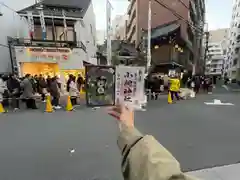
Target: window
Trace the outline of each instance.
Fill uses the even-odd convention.
[[[55,34],[56,40],[62,41],[66,40],[64,38],[64,27],[60,26],[55,26],[55,28],[56,36]],[[67,27],[67,30],[66,41],[74,41],[75,39],[74,35],[74,31],[73,27]]]
[[[240,42],[240,35],[238,35],[237,38],[237,42]]]
[[[239,53],[239,48],[237,48],[239,47],[235,48],[235,52],[236,54]]]
[[[226,55],[226,49],[223,50],[223,55]]]
[[[233,66],[237,65],[237,60],[239,59],[235,58],[233,61]]]
[[[38,40],[43,39],[42,34],[42,29],[40,25],[35,25],[34,28],[34,36],[33,38]],[[46,26],[46,39],[49,40],[53,40],[52,31],[52,26]]]
[[[91,23],[90,25],[90,30],[92,36],[93,34],[93,29]]]

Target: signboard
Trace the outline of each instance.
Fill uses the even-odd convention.
[[[145,102],[144,80],[144,77],[145,67],[135,67],[123,66],[119,66],[117,67],[116,68],[116,79],[115,98],[115,102],[116,104],[121,103],[130,105],[132,108],[136,109],[140,108],[140,110],[142,106]]]
[[[78,48],[72,48],[74,49],[67,48],[63,48],[43,47],[45,48],[39,47],[31,47],[15,46],[15,51],[16,59],[18,63],[24,62],[28,62],[35,63],[33,62],[44,63],[58,63],[61,70],[62,69],[82,69],[84,68],[83,63],[83,61],[87,59],[87,55],[86,54],[82,49]]]
[[[115,68],[112,66],[96,66],[92,65],[90,66],[86,66],[86,101],[87,105],[92,107],[97,106],[110,106],[115,105]]]

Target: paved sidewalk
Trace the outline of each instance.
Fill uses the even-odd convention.
[[[186,173],[188,174],[204,180],[239,180],[239,176],[240,164],[231,164],[233,165],[229,165],[218,167],[217,167],[206,169],[190,172]]]

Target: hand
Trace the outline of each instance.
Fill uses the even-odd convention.
[[[134,111],[129,108],[125,105],[119,105],[108,109],[108,114],[112,116],[128,127],[130,128],[134,128]]]

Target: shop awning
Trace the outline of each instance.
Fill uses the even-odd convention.
[[[151,30],[151,39],[155,39],[168,36],[172,34],[174,34],[174,32],[176,32],[180,30],[180,24],[178,24],[178,21],[174,21],[164,24],[161,25],[156,27]],[[147,31],[145,31],[144,34],[145,39],[147,40]]]
[[[167,36],[175,32],[176,31],[180,28],[180,25],[175,22],[173,24],[169,24],[164,26],[160,26],[153,29],[152,32],[151,39],[159,38],[165,36]]]

